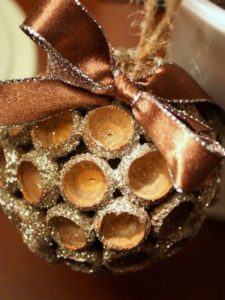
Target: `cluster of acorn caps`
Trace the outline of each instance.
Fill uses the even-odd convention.
[[[140,270],[156,261],[169,257],[178,251],[198,230],[206,215],[207,208],[215,197],[218,181],[216,174],[207,179],[195,193],[186,195],[177,193],[174,189],[166,162],[133,118],[128,109],[116,103],[108,106],[96,108],[86,112],[66,111],[43,121],[27,126],[2,129],[0,133],[0,203],[8,217],[14,222],[20,231],[24,241],[31,250],[49,261],[64,261],[73,269],[87,272],[110,271],[120,273]]]

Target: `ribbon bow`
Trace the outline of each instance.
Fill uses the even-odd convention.
[[[191,192],[201,183],[218,164],[225,154],[225,150],[219,143],[199,133],[211,130],[204,123],[177,110],[170,103],[193,103],[206,102],[210,98],[187,73],[179,67],[173,64],[165,64],[159,67],[153,75],[148,78],[144,85],[136,82],[132,82],[117,70],[112,55],[111,48],[100,27],[95,20],[81,4],[78,0],[40,0],[21,28],[27,34],[37,43],[48,52],[48,75],[34,78],[8,81],[0,83],[0,126],[7,126],[18,125],[37,121],[63,110],[71,108],[88,108],[97,106],[108,105],[114,97],[131,106],[134,117],[139,123],[167,161],[175,187],[178,191]]]

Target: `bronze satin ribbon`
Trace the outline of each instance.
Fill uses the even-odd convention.
[[[141,125],[167,161],[175,187],[178,191],[191,192],[198,187],[219,163],[221,159],[225,154],[225,149],[217,142],[209,138],[203,137],[202,133],[211,130],[204,123],[175,109],[172,103],[196,103],[207,102],[209,97],[189,75],[179,67],[173,64],[165,64],[159,67],[153,75],[137,83],[129,81],[125,74],[122,74],[116,69],[109,44],[100,27],[78,0],[40,0],[26,21],[21,27],[25,33],[46,50],[48,54],[48,76],[21,80],[8,81],[0,83],[0,125],[5,126],[24,124],[37,121],[63,110],[71,108],[86,108],[110,104],[113,98],[111,96],[118,98],[132,107],[134,117]]]

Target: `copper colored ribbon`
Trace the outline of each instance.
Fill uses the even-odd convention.
[[[129,81],[125,74],[122,74],[116,69],[109,44],[100,27],[78,0],[40,0],[21,28],[27,34],[36,42],[48,52],[48,76],[19,80],[0,82],[0,126],[6,126],[19,125],[37,121],[45,118],[60,111],[72,108],[88,108],[110,104],[112,97],[118,98],[132,107],[134,117],[141,125],[167,161],[175,187],[178,191],[191,192],[198,187],[219,163],[221,159],[225,154],[225,149],[217,142],[198,133],[206,132],[211,129],[202,122],[174,108],[173,103],[196,103],[207,102],[209,97],[189,75],[179,67],[173,64],[165,64],[159,67],[153,75],[138,83]]]

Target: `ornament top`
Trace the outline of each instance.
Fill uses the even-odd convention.
[[[203,134],[212,130],[199,120],[178,111],[172,104],[177,102],[185,104],[194,103],[204,104],[210,102],[210,98],[186,72],[176,65],[172,64],[166,64],[159,66],[151,76],[136,82],[132,81],[116,67],[110,46],[101,28],[94,19],[78,0],[40,0],[21,28],[27,34],[37,43],[48,52],[48,73],[41,77],[0,82],[0,103],[1,107],[0,120],[0,126],[18,125],[35,122],[70,108],[84,108],[108,105],[112,100],[112,95],[131,106],[134,117],[143,128],[148,136],[154,143],[162,155],[166,159],[175,188],[180,192],[191,192],[203,182],[225,155],[225,150],[219,143]],[[51,96],[54,89],[54,97]]]

